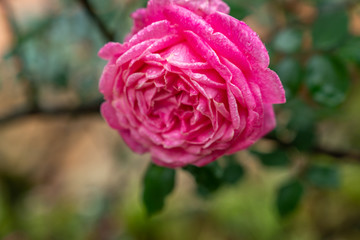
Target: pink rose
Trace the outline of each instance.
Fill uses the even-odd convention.
[[[229,7],[220,0],[150,0],[146,9],[140,9],[133,13],[134,25],[124,44],[112,42],[105,45],[98,54],[102,58],[108,60],[101,77],[99,86],[106,99],[101,108],[101,113],[111,127],[117,130],[132,150],[138,153],[150,152],[154,163],[163,166],[175,168],[190,164],[198,166],[203,166],[224,155],[231,154],[248,147],[275,127],[275,119],[272,104],[285,103],[284,91],[278,76],[268,68],[269,58],[267,51],[256,33],[243,22],[228,15]]]

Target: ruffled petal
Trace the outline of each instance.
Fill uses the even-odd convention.
[[[121,136],[126,144],[128,145],[131,150],[137,153],[142,154],[148,151],[148,149],[146,148],[141,144],[134,139],[133,138],[131,135],[130,131],[122,129],[118,131]]]
[[[98,55],[101,58],[105,60],[110,60],[115,54],[119,54],[123,53],[126,49],[127,48],[123,45],[119,43],[115,42],[110,42],[106,44],[99,50]]]
[[[116,129],[121,129],[121,127],[118,120],[115,109],[114,109],[109,101],[104,101],[106,102],[102,103],[100,110],[102,115],[110,127]]]
[[[263,100],[265,103],[278,104],[285,103],[286,99],[285,96],[285,92],[281,82],[277,74],[273,71],[267,68],[268,69],[261,70],[263,69],[258,69],[254,70],[254,77],[253,81],[257,84],[259,85],[262,95]]]
[[[115,79],[117,72],[117,67],[113,64],[107,64],[104,68],[103,72],[100,78],[99,85],[99,89],[101,93],[105,96],[105,99],[111,99],[111,97],[113,90]]]
[[[272,104],[264,104],[264,114],[263,125],[262,130],[260,136],[261,137],[265,135],[271,131],[276,127],[276,120],[274,110]]]
[[[240,50],[244,52],[253,68],[267,68],[269,64],[269,58],[268,53],[264,45],[256,33],[247,25],[243,22],[236,19],[228,15],[224,14],[220,12],[216,12],[206,17],[207,22],[211,25],[214,30],[223,34],[237,46]]]

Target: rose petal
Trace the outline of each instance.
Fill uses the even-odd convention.
[[[276,125],[276,122],[274,110],[272,104],[264,104],[264,110],[263,127],[260,136],[261,137],[262,137],[274,129]]]
[[[228,14],[230,10],[230,9],[227,4],[220,0],[190,0],[192,1],[186,0],[175,0],[174,2],[178,5],[179,5],[188,9],[198,14],[199,15],[204,16],[213,12],[218,11]]]
[[[230,16],[220,12],[216,12],[206,17],[206,21],[210,24],[215,31],[223,34],[237,46],[240,50],[244,52],[253,68],[259,67],[264,68],[268,67],[269,63],[269,57],[266,49],[264,45],[256,33],[249,27],[245,23],[234,18]]]
[[[121,127],[117,118],[115,109],[114,109],[109,101],[104,101],[106,102],[102,103],[100,110],[102,115],[110,127],[116,129],[121,129]]]
[[[105,99],[111,99],[111,95],[113,90],[114,85],[115,77],[117,73],[117,68],[115,65],[111,64],[107,64],[104,68],[104,69],[99,82],[99,89],[101,93],[105,96]]]
[[[189,164],[199,159],[201,156],[196,155],[187,153],[186,151],[180,148],[165,149],[161,147],[157,146],[152,146],[150,150],[154,162],[162,166],[171,167],[171,168],[188,165]]]
[[[198,167],[201,167],[206,165],[212,162],[221,156],[224,155],[225,151],[223,150],[219,150],[221,151],[215,151],[213,152],[209,155],[205,156],[201,158],[195,162],[192,163],[192,165],[194,165]]]
[[[215,52],[215,51],[211,49],[207,43],[203,42],[201,38],[192,32],[190,31],[184,31],[183,35],[184,35],[186,39],[189,43],[192,48],[210,64],[224,79],[226,81],[231,81],[232,75],[230,71],[220,62],[219,58]]]
[[[126,49],[127,48],[123,45],[119,43],[115,42],[110,42],[106,44],[99,50],[98,55],[101,58],[105,60],[110,60],[115,54],[119,54],[123,53]]]
[[[263,101],[266,103],[278,104],[285,103],[286,99],[285,98],[285,92],[283,88],[282,84],[277,74],[273,71],[267,68],[263,70],[259,69],[254,70],[254,77],[253,81],[259,85],[262,95]]]
[[[159,39],[163,37],[168,35],[177,33],[177,30],[172,26],[170,22],[166,20],[162,20],[162,21],[155,22],[147,26],[139,31],[128,40],[128,44],[131,45],[135,45],[147,40],[154,39]]]
[[[131,150],[137,153],[142,154],[148,151],[148,149],[146,148],[141,144],[136,141],[131,135],[130,131],[128,130],[119,130],[118,132],[122,137],[124,141],[129,147]]]
[[[116,64],[119,65],[121,65],[133,59],[138,57],[152,44],[158,40],[154,39],[150,39],[133,46],[123,54],[116,60]]]
[[[198,16],[194,13],[188,10],[181,7],[171,5],[166,8],[164,12],[167,19],[174,23],[178,24],[180,28],[185,30],[189,30],[193,32],[197,35],[202,38],[202,41],[206,42],[216,51],[221,53],[221,55],[227,58],[240,67],[246,74],[250,74],[251,69],[248,61],[245,56],[238,48],[234,43],[229,40],[226,36],[219,32],[213,33],[214,29],[202,18]]]

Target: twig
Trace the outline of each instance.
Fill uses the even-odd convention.
[[[95,12],[88,0],[79,0],[79,1],[84,7],[86,11],[93,20],[98,26],[99,29],[106,38],[110,41],[114,41],[115,39],[114,33],[111,32],[106,26]]]
[[[347,152],[336,150],[324,149],[318,146],[314,148],[313,151],[314,152],[321,154],[329,155],[335,158],[346,158],[355,160],[355,161],[360,163],[360,154],[358,153],[351,152]]]
[[[309,150],[312,153],[323,154],[328,155],[335,158],[347,159],[347,162],[353,162],[360,163],[360,153],[356,152],[351,152],[339,150],[328,149],[318,146],[314,146],[314,148]],[[290,143],[285,142],[275,137],[269,136],[265,136],[266,139],[274,141],[280,145],[285,148],[289,148],[294,146]]]
[[[10,123],[17,120],[28,117],[38,115],[49,116],[53,116],[70,115],[74,116],[94,114],[99,114],[99,112],[101,101],[97,100],[93,102],[85,105],[82,105],[76,108],[60,108],[52,109],[30,108],[23,108],[13,112],[8,115],[1,118],[0,119],[0,125],[2,126]]]
[[[356,233],[360,230],[360,217],[355,215],[354,217],[351,217],[342,221],[340,225],[330,228],[326,230],[321,233],[321,239],[323,240],[343,238],[345,236],[347,236],[347,234]]]

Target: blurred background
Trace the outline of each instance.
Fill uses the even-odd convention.
[[[280,239],[308,240],[323,239],[345,240],[360,239],[360,66],[360,3],[356,0],[228,0],[232,16],[243,20],[258,33],[267,46],[271,59],[271,66],[279,75],[286,89],[287,104],[276,106],[278,125],[275,130],[248,150],[239,152],[234,158],[243,171],[240,177],[204,198],[197,195],[195,181],[189,173],[178,168],[175,189],[166,200],[165,210],[148,219],[141,199],[143,175],[150,160],[150,155],[136,155],[129,150],[115,131],[109,128],[98,112],[102,99],[97,89],[98,81],[105,62],[97,57],[98,49],[108,41],[121,41],[131,27],[130,13],[147,3],[143,0],[0,0],[0,239],[10,240],[99,239],[103,240],[162,239],[224,239],[257,240]],[[220,166],[225,159],[219,159]]]

